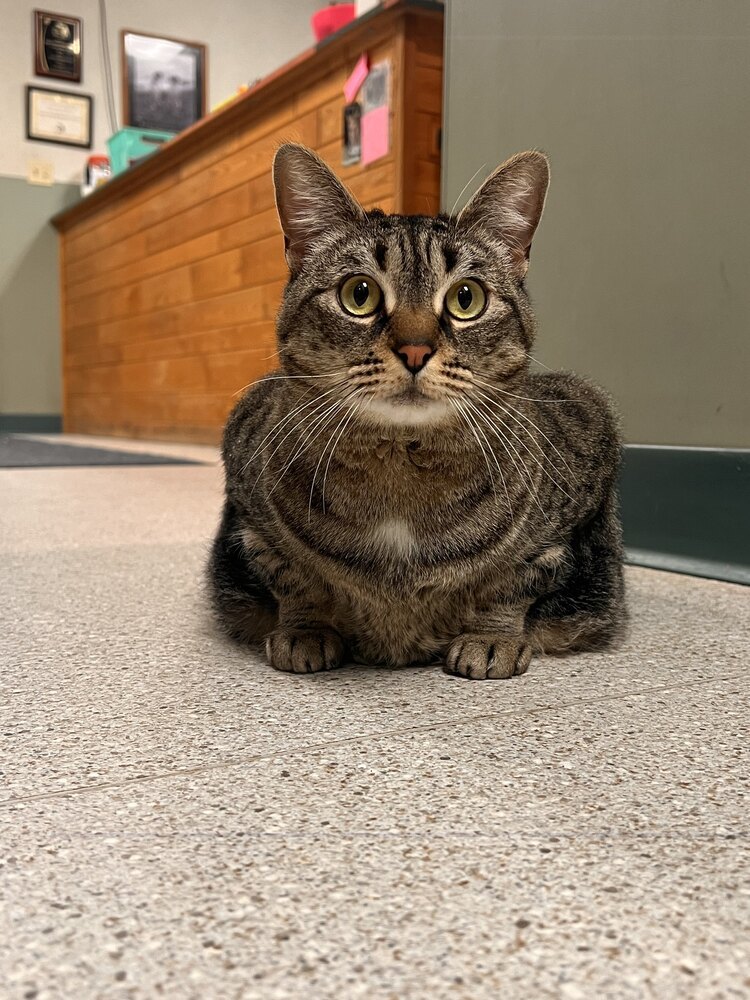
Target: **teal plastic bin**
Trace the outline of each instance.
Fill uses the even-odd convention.
[[[113,135],[107,142],[112,171],[115,176],[125,171],[131,166],[156,152],[165,142],[174,137],[175,133],[126,127]]]

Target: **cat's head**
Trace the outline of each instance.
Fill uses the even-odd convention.
[[[290,275],[278,321],[279,352],[284,370],[290,375],[315,376],[317,380],[296,385],[315,387],[356,406],[358,417],[379,422],[412,425],[437,422],[454,415],[464,392],[484,381],[506,386],[523,377],[528,367],[534,322],[524,282],[532,239],[542,213],[549,177],[548,161],[541,152],[520,153],[495,170],[456,217],[401,216],[363,210],[334,174],[313,152],[299,145],[287,144],[278,149],[272,171]]]

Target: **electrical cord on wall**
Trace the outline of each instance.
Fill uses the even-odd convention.
[[[114,97],[114,91],[109,47],[106,5],[106,0],[99,0],[101,56],[106,98],[105,102],[112,135],[118,131],[116,107]]]

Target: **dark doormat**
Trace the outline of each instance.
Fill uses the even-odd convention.
[[[129,465],[133,466],[154,465],[185,465],[206,464],[197,461],[153,454],[136,453],[105,448],[84,446],[37,440],[20,435],[0,434],[0,468],[100,466]]]

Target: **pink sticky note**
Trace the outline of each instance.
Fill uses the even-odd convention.
[[[366,53],[361,55],[354,69],[347,80],[344,86],[345,99],[348,104],[353,102],[357,94],[368,74],[369,70],[369,61]]]
[[[368,164],[387,155],[389,151],[389,107],[385,105],[361,115],[361,162],[363,166]]]

